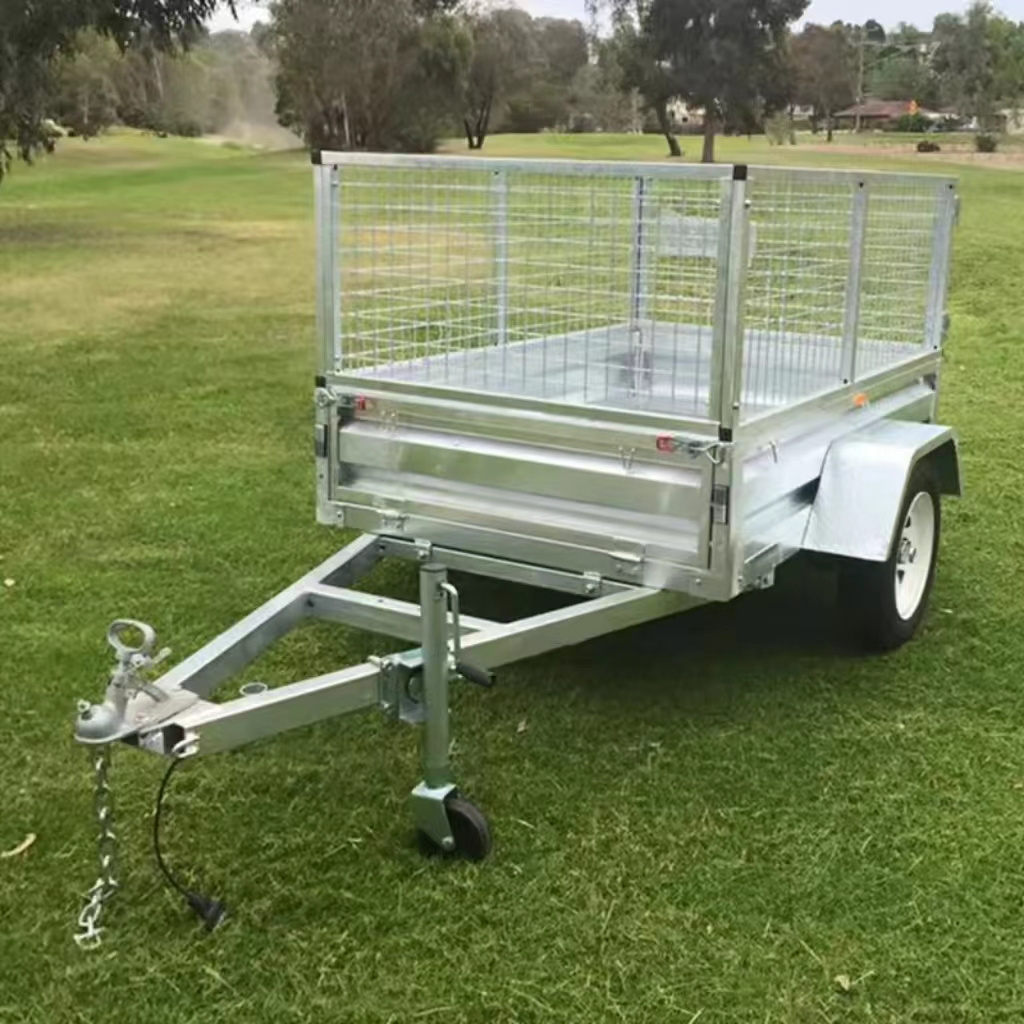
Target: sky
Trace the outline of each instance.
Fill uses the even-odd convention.
[[[804,20],[827,24],[837,20],[853,22],[873,18],[889,29],[904,21],[923,29],[929,29],[936,14],[946,12],[962,13],[968,5],[969,0],[868,0],[864,2],[852,2],[848,0],[812,0]],[[535,16],[547,16],[579,19],[586,22],[585,0],[514,0],[515,4]],[[211,28],[215,30],[234,28],[248,29],[256,20],[267,20],[266,14],[260,5],[249,0],[240,0],[238,23],[224,7],[211,21]],[[1024,20],[1024,0],[995,0],[993,6],[1004,15],[1015,20]]]

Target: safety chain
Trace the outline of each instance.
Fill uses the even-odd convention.
[[[103,745],[96,750],[93,762],[94,776],[94,804],[98,830],[97,838],[99,875],[96,881],[86,895],[86,902],[78,917],[78,931],[74,936],[75,942],[83,949],[97,948],[101,943],[103,928],[98,925],[107,904],[119,889],[118,868],[118,841],[113,828],[113,805],[109,779],[111,756],[111,745]]]

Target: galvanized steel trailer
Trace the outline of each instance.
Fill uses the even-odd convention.
[[[331,716],[370,707],[423,726],[424,779],[412,792],[416,825],[436,847],[481,857],[491,845],[485,818],[457,793],[449,761],[448,684],[455,673],[486,686],[495,667],[694,606],[771,585],[777,565],[803,549],[835,558],[850,615],[873,647],[894,647],[912,636],[925,610],[937,553],[940,495],[961,492],[954,431],[935,423],[951,244],[957,210],[956,181],[939,176],[734,166],[499,160],[323,152],[315,156],[320,364],[314,391],[318,521],[362,532],[349,546],[158,678],[146,681],[159,657],[152,629],[124,619],[109,630],[118,660],[104,702],[80,706],[76,736],[98,749],[97,768],[116,739],[177,760],[223,750]],[[311,616],[372,630],[418,645],[351,668],[214,703],[208,696],[284,634]],[[582,599],[561,609],[507,624],[461,615],[449,568],[562,591]],[[420,603],[415,605],[350,589],[384,556],[412,559],[420,564]]]

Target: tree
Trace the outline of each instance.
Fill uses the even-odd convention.
[[[994,14],[990,6],[982,0],[972,5],[965,16],[942,14],[935,19],[933,34],[935,45],[933,64],[946,99],[954,103],[961,113],[975,120],[983,130],[996,128],[1000,103],[1015,105],[1024,92],[1024,29]]]
[[[901,22],[897,29],[889,33],[883,42],[874,47],[873,60],[866,62],[868,90],[873,97],[888,100],[916,100],[923,106],[934,107],[939,105],[938,80],[931,66],[929,36],[912,25]]]
[[[690,104],[704,109],[704,142],[702,162],[713,162],[716,124],[728,114],[734,118],[759,107],[767,114],[782,101],[788,25],[802,14],[809,0],[652,0],[643,33],[651,40],[655,59],[668,71],[674,91]]]
[[[617,67],[620,89],[640,96],[646,109],[654,114],[659,129],[666,139],[670,157],[680,157],[682,153],[668,114],[668,104],[680,94],[680,86],[666,61],[658,59],[655,40],[650,30],[651,0],[611,0],[611,10],[614,32],[607,49]],[[600,9],[602,0],[587,0],[591,13],[596,15]]]
[[[887,36],[883,26],[877,21],[873,19],[868,19],[860,28],[863,38],[868,42],[874,44],[885,44]]]
[[[990,39],[996,53],[996,75],[995,92],[1004,105],[1014,108],[1018,108],[1024,96],[1024,22],[1015,23],[1006,18],[996,17],[990,21]]]
[[[88,138],[100,133],[116,121],[118,96],[115,79],[119,53],[113,42],[90,30],[76,41],[74,52],[55,63],[52,76],[51,113],[72,134]]]
[[[52,98],[56,61],[73,55],[85,31],[93,29],[125,48],[147,37],[155,48],[166,51],[192,39],[218,5],[218,0],[161,0],[157,2],[134,0],[50,0],[38,3],[26,3],[21,0],[0,0],[0,179],[7,172],[13,151],[27,161],[40,149],[52,147],[52,140],[44,124]]]
[[[588,65],[589,49],[586,31],[580,22],[549,18],[533,19],[529,26],[533,42],[533,64],[517,89],[507,99],[503,108],[493,120],[499,131],[533,132],[568,124],[571,115],[570,104],[571,84],[580,70]]]
[[[534,19],[533,28],[535,42],[543,68],[543,78],[563,88],[567,87],[581,68],[588,64],[589,49],[586,29],[580,21],[551,18]]]
[[[469,37],[452,16],[437,12],[438,5],[404,0],[281,0],[273,6],[270,46],[279,68],[276,78],[277,112],[280,123],[298,132],[312,148],[432,149],[444,125],[454,116],[463,87],[469,60]]]
[[[481,150],[491,126],[492,118],[523,83],[528,82],[541,62],[530,15],[516,9],[499,9],[470,17],[470,29],[472,37],[472,59],[469,69],[466,90],[466,114],[462,120],[469,149]]]
[[[551,82],[539,80],[508,99],[499,124],[501,131],[528,133],[539,132],[565,123],[569,115],[567,87],[562,88]]]
[[[402,88],[399,101],[405,113],[399,139],[402,148],[420,151],[432,150],[440,136],[454,130],[461,106],[472,56],[471,36],[462,21],[450,15],[435,15],[421,24],[418,36],[418,50]],[[435,3],[437,10],[445,4]]]
[[[615,132],[627,131],[635,126],[637,101],[634,91],[622,88],[620,72],[613,48],[609,43],[599,44],[596,62],[588,62],[579,68],[566,94],[568,110],[567,127],[569,131],[578,132],[601,130]]]
[[[713,162],[715,127],[727,119],[732,124],[750,124],[784,103],[789,86],[785,72],[787,26],[805,10],[808,0],[587,0],[592,14],[610,6],[618,42],[624,84],[636,88],[656,115],[674,156],[680,153],[667,118],[667,104],[677,97],[704,111],[703,162]]]
[[[833,140],[833,117],[836,111],[848,106],[854,101],[856,84],[855,53],[845,30],[840,24],[828,28],[810,23],[791,41],[791,59],[794,78],[794,94],[796,101],[813,107],[815,124],[823,119],[826,125],[827,141]]]
[[[835,22],[832,27],[842,28],[856,49],[856,77],[855,100],[858,105],[863,104],[865,97],[865,87],[870,66],[870,55],[886,43],[886,34],[880,23],[873,19],[868,19],[864,24],[854,24]],[[855,121],[855,130],[859,132],[861,125],[861,116],[858,110]]]
[[[939,103],[938,83],[928,63],[911,53],[881,54],[869,77],[871,95],[882,100],[902,100],[915,99],[921,106],[934,107]]]

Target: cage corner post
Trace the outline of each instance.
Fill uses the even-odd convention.
[[[923,347],[927,350],[939,351],[943,345],[946,323],[946,299],[951,261],[952,236],[959,209],[959,198],[954,181],[945,180],[938,187],[936,218],[929,272]]]
[[[714,323],[714,357],[708,403],[709,417],[718,423],[722,454],[712,472],[708,511],[709,523],[709,568],[724,579],[729,593],[737,593],[740,585],[739,568],[742,564],[742,531],[737,528],[741,503],[741,473],[737,471],[733,447],[741,424],[744,350],[745,342],[745,304],[750,228],[750,206],[747,169],[743,166],[742,173],[734,173],[731,180],[724,182],[719,222],[718,277]]]
[[[316,312],[317,333],[320,343],[320,373],[324,375],[341,371],[341,284],[340,280],[338,223],[340,212],[340,174],[337,165],[324,163],[313,166],[316,228],[316,253],[319,272],[317,277]]]
[[[846,386],[855,383],[857,378],[857,348],[859,329],[862,286],[862,273],[864,260],[870,190],[866,179],[862,178],[852,184],[847,277],[845,291],[839,376],[841,385]]]
[[[315,467],[316,518],[319,523],[326,525],[338,525],[338,510],[331,507],[332,479],[331,467],[333,444],[331,440],[332,424],[336,422],[334,398],[328,384],[330,374],[339,372],[341,368],[339,253],[338,214],[339,170],[329,162],[313,164],[318,273],[316,284],[316,326],[319,343],[319,357],[315,385],[314,463]]]

